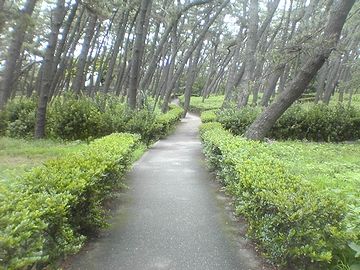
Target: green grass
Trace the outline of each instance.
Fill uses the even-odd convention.
[[[190,106],[190,110],[192,111],[201,112],[203,111],[217,109],[221,107],[223,103],[224,99],[224,95],[221,95],[217,96],[211,96],[203,102],[203,98],[201,97],[197,97],[193,96],[191,97]],[[184,96],[180,96],[179,98],[182,105],[184,101]]]
[[[296,175],[301,175],[303,180],[311,182],[320,190],[324,190],[324,192],[330,192],[337,195],[350,205],[350,210],[349,217],[352,221],[353,226],[360,230],[360,158],[360,142],[352,144],[314,143],[295,141],[288,141],[286,142],[276,142],[272,144],[272,147],[280,159],[284,161],[290,173]]]
[[[198,112],[202,112],[208,110],[218,109],[222,106],[224,99],[224,95],[218,95],[214,96],[211,96],[203,101],[203,97],[194,97],[196,96],[191,97],[190,108],[190,110]],[[352,106],[357,107],[355,108],[360,108],[360,94],[354,94],[352,100]],[[336,104],[338,100],[338,94],[334,94],[336,95],[331,98],[331,104]],[[346,105],[349,99],[349,95],[346,94],[344,97],[344,102]],[[184,101],[184,96],[180,96],[179,98],[181,103],[182,105]],[[252,96],[249,97],[249,102],[253,101],[252,100]],[[259,101],[261,98],[261,92],[259,95]],[[308,103],[312,105],[313,102]]]
[[[17,139],[5,137],[0,137],[0,181],[12,179],[15,177],[19,176],[33,167],[41,164],[45,161],[51,159],[66,155],[69,153],[79,150],[87,144],[80,142],[76,142],[66,143],[49,140],[31,140]]]

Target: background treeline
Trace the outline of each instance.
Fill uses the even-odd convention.
[[[9,100],[17,96],[37,96],[35,134],[37,138],[45,137],[47,105],[53,98],[67,92],[72,92],[77,96],[93,96],[98,93],[109,93],[122,97],[131,109],[142,107],[145,97],[153,96],[156,104],[160,99],[162,111],[166,111],[173,93],[185,93],[185,110],[187,110],[191,94],[201,95],[205,98],[214,93],[225,94],[224,108],[230,102],[234,102],[240,108],[248,104],[267,106],[274,101],[274,97],[290,93],[285,105],[276,104],[282,110],[270,114],[280,114],[306,91],[306,99],[328,104],[336,91],[336,99],[341,102],[346,98],[349,104],[358,89],[359,67],[359,4],[354,1],[301,0],[254,0],[232,1],[200,0],[188,1],[153,0],[129,1],[125,0],[101,1],[60,0],[56,1],[35,0],[19,1],[1,0],[0,5],[0,58],[2,62],[0,92],[0,108],[4,107]],[[295,87],[300,90],[289,91]]]

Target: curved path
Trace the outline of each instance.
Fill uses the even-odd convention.
[[[154,269],[205,270],[250,270],[267,269],[256,256],[247,243],[234,233],[238,228],[232,228],[234,221],[224,212],[224,202],[219,201],[219,194],[209,180],[211,176],[206,169],[201,151],[201,144],[198,137],[198,127],[201,121],[197,116],[189,114],[179,125],[174,134],[165,139],[158,142],[136,163],[133,170],[128,174],[127,179],[130,189],[121,199],[111,226],[99,239],[93,241],[79,254],[70,260],[67,269],[106,270],[150,270]]]

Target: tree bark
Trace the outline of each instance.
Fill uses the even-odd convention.
[[[53,15],[51,21],[51,30],[47,47],[45,53],[43,68],[42,80],[41,87],[36,116],[35,133],[35,138],[39,139],[45,137],[46,113],[47,106],[52,79],[54,66],[54,62],[56,46],[58,38],[60,28],[65,16],[65,0],[58,0],[56,8],[54,10]]]
[[[256,63],[255,55],[258,42],[258,26],[259,16],[258,12],[259,12],[258,0],[250,0],[249,13],[249,28],[247,38],[245,54],[245,61],[246,63],[244,77],[240,84],[240,90],[241,92],[239,96],[238,103],[239,108],[243,107],[247,104],[249,95],[250,94],[253,82],[251,79],[253,75]]]
[[[190,62],[185,88],[184,101],[184,110],[183,117],[185,117],[189,109],[190,102],[193,84],[194,84],[197,73],[197,68],[200,57],[201,56],[202,44],[200,43],[197,49],[193,58],[189,60]]]
[[[89,52],[91,43],[95,30],[97,19],[97,15],[93,14],[90,14],[90,16],[88,24],[86,28],[83,45],[79,56],[78,59],[76,71],[76,75],[74,79],[72,87],[75,94],[75,95],[79,95],[81,91],[84,87],[85,79],[86,74],[85,73],[86,62]]]
[[[111,81],[112,83],[112,78],[116,62],[120,49],[120,48],[123,43],[126,30],[126,26],[128,19],[129,15],[129,11],[127,8],[124,12],[120,23],[116,34],[116,38],[115,42],[114,47],[111,53],[110,61],[106,75],[105,81],[104,84],[104,92],[107,93],[109,92]]]
[[[136,24],[135,37],[135,41],[133,51],[132,61],[131,65],[129,86],[128,93],[128,104],[131,110],[136,108],[137,95],[141,70],[140,70],[145,43],[146,34],[146,30],[145,26],[146,22],[146,16],[152,5],[152,0],[141,0],[140,10]]]
[[[250,126],[245,133],[246,138],[254,140],[263,140],[267,133],[284,112],[300,97],[331,53],[336,46],[340,37],[343,26],[350,11],[356,0],[341,0],[336,3],[331,12],[328,18],[325,29],[320,42],[321,46],[317,48],[315,54],[307,60],[298,72],[296,76],[287,89],[282,93],[278,97]]]

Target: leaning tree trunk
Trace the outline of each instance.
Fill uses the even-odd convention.
[[[0,0],[0,33],[2,32],[5,22],[5,11],[4,13],[5,0]]]
[[[51,30],[47,47],[45,53],[41,86],[40,95],[38,100],[38,104],[36,116],[35,133],[35,138],[45,138],[46,112],[52,80],[55,56],[55,51],[57,43],[60,28],[65,16],[65,0],[58,0],[53,16],[51,20]]]
[[[321,41],[316,44],[321,44],[321,47],[316,47],[316,53],[308,59],[298,72],[296,76],[290,84],[288,88],[281,93],[278,97],[250,126],[245,133],[246,138],[254,140],[262,140],[271,128],[280,117],[302,94],[320,69],[335,47],[340,37],[343,26],[350,11],[356,0],[340,0],[334,6],[329,16]]]
[[[81,90],[84,86],[85,80],[85,75],[86,77],[85,70],[87,57],[89,53],[90,48],[92,39],[94,34],[97,20],[97,16],[94,14],[90,14],[90,19],[86,28],[84,40],[80,54],[78,59],[76,71],[76,76],[74,79],[72,87],[73,87],[74,94],[79,95]]]
[[[141,67],[143,52],[144,52],[146,33],[146,26],[145,28],[146,21],[146,17],[149,10],[151,10],[152,0],[141,0],[140,10],[136,24],[135,36],[135,40],[131,65],[129,86],[128,93],[128,104],[131,109],[135,109],[136,105],[138,88],[141,70],[140,67]]]
[[[256,63],[256,57],[255,59],[256,50],[258,42],[258,35],[259,7],[258,0],[251,0],[249,7],[249,27],[247,37],[246,47],[245,54],[245,62],[246,64],[245,68],[244,79],[241,81],[240,88],[241,93],[240,93],[238,101],[238,107],[240,108],[246,105],[248,101],[248,97],[252,87],[252,79]]]
[[[5,64],[4,73],[3,79],[0,84],[0,109],[3,108],[6,103],[11,96],[13,88],[15,81],[14,79],[17,68],[17,63],[21,53],[21,50],[29,24],[27,23],[29,18],[32,14],[34,10],[37,0],[27,0],[25,4],[24,9],[22,10],[12,35],[12,40],[9,46],[7,57]]]

